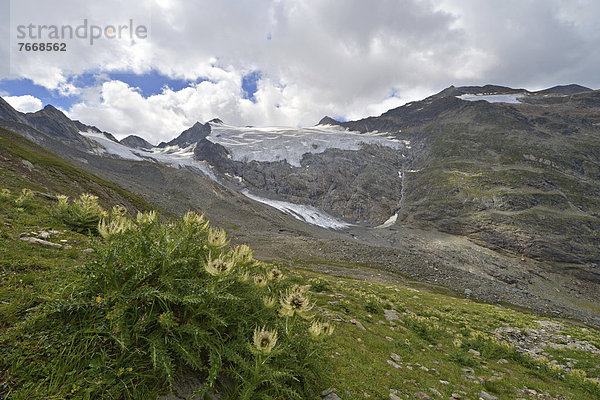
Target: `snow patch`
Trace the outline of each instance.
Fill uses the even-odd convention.
[[[312,206],[295,204],[283,201],[267,199],[252,194],[245,189],[242,194],[251,199],[270,206],[279,210],[303,222],[329,229],[343,229],[352,225],[341,221],[340,221],[333,217]]]
[[[91,152],[101,155],[109,155],[128,160],[141,161],[160,162],[176,168],[182,168],[187,167],[199,171],[212,180],[218,181],[209,164],[205,161],[196,161],[193,157],[196,144],[183,148],[176,146],[168,146],[164,148],[154,148],[147,150],[134,149],[119,143],[110,140],[100,133],[87,131],[89,132],[80,132],[80,134],[95,141],[102,146],[91,150]]]
[[[380,225],[375,227],[376,228],[386,228],[391,226],[395,224],[397,220],[398,216],[398,213],[397,213],[388,218],[384,223]]]
[[[456,97],[463,100],[471,101],[475,101],[484,100],[490,103],[500,103],[521,104],[520,98],[524,97],[526,95],[525,93],[505,94],[488,94],[481,93],[477,94],[464,94]]]

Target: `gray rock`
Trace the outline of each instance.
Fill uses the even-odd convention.
[[[397,354],[392,352],[390,356],[394,361],[399,363],[402,362],[402,358]]]
[[[400,315],[396,310],[390,309],[391,310],[384,309],[384,311],[385,319],[389,322],[398,320],[401,321]]]
[[[325,391],[322,393],[327,393],[324,395],[322,394],[322,400],[343,400],[333,391],[336,389],[330,389]]]
[[[354,319],[352,319],[348,321],[361,329],[366,331],[366,329],[362,323],[361,322]]]
[[[480,399],[487,400],[499,400],[499,398],[493,395],[489,394],[484,391],[481,391],[480,394]]]

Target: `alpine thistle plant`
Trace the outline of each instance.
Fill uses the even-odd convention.
[[[317,320],[314,320],[309,328],[309,332],[313,338],[318,337],[322,335],[331,336],[334,330],[334,326],[328,322],[321,322]]]
[[[258,327],[254,330],[253,339],[253,344],[257,351],[264,354],[268,354],[272,351],[276,344],[278,339],[278,334],[276,330],[269,331],[264,327],[260,329]]]
[[[323,332],[323,324],[317,320],[314,320],[308,330],[309,330],[310,335],[315,338],[320,336]]]
[[[105,240],[109,240],[118,235],[132,228],[131,222],[128,218],[124,217],[111,218],[107,223],[107,218],[102,218],[98,225],[98,232]]]
[[[33,192],[29,189],[28,188],[24,188],[19,196],[15,200],[15,204],[18,206],[22,206],[29,202],[34,196]]]

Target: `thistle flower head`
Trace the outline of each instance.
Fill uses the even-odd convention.
[[[241,282],[246,282],[250,279],[250,275],[249,275],[248,271],[244,271],[243,273],[239,274],[238,279]]]
[[[314,320],[308,330],[311,335],[312,336],[316,338],[322,335],[326,335],[328,336],[332,335],[333,331],[334,331],[334,327],[331,323],[327,322],[321,322],[317,320]]]
[[[114,217],[125,217],[127,213],[127,209],[123,206],[119,205],[114,205],[111,211],[111,216]]]
[[[234,257],[240,262],[248,262],[252,261],[252,251],[248,245],[244,244],[237,246],[234,250]]]
[[[280,280],[283,278],[283,274],[280,269],[274,268],[267,272],[267,276],[269,280],[279,281]]]
[[[201,226],[207,222],[204,218],[203,214],[199,215],[193,211],[188,211],[183,217],[183,219],[184,223],[188,226]]]
[[[323,332],[323,324],[316,320],[312,322],[312,323],[308,330],[311,335],[312,336],[316,338],[316,337],[320,336]]]
[[[261,328],[255,328],[253,338],[253,343],[256,349],[261,353],[266,354],[270,353],[276,344],[278,339],[278,335],[276,330],[269,331],[265,327]]]
[[[230,259],[226,259],[222,254],[218,258],[214,259],[210,259],[205,266],[205,270],[210,274],[214,276],[224,276],[229,274],[232,270],[234,266],[234,261]]]
[[[208,234],[208,242],[209,246],[217,248],[222,248],[226,246],[228,242],[225,231],[222,229],[214,227],[210,227]]]
[[[266,296],[264,297],[263,298],[263,302],[266,308],[271,308],[275,305],[276,301],[276,298],[272,296]]]
[[[102,218],[98,225],[98,232],[105,240],[109,240],[115,236],[120,234],[132,228],[131,222],[128,218],[124,217],[117,217],[119,218],[114,218],[107,222],[106,218]]]
[[[29,189],[28,188],[24,188],[19,196],[15,199],[15,203],[18,207],[22,205],[33,198],[34,196],[33,192]]]
[[[148,225],[152,223],[157,220],[157,215],[155,211],[151,211],[149,212],[143,212],[145,213],[138,212],[137,217],[137,222],[141,224],[142,225]]]
[[[306,294],[304,289],[296,285],[295,285],[282,296],[280,300],[281,307],[282,307],[280,311],[282,315],[291,316],[297,314],[306,319],[309,318],[308,312],[314,307],[310,302],[308,297]]]
[[[262,287],[266,286],[267,282],[267,281],[264,276],[260,275],[258,275],[253,277],[254,282],[256,286],[261,287]]]
[[[67,209],[69,205],[69,197],[65,195],[60,194],[56,196],[58,201],[57,207],[59,211],[62,211]]]
[[[323,333],[326,335],[331,336],[333,333],[335,329],[334,325],[328,322],[325,322],[322,324],[323,328]]]
[[[11,195],[11,191],[9,189],[5,188],[0,191],[0,199],[5,200],[6,200],[10,199]]]

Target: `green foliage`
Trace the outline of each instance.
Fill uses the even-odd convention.
[[[448,358],[449,360],[458,364],[462,366],[475,368],[479,365],[477,361],[472,358],[474,357],[465,350],[461,348],[455,348],[448,352]]]
[[[384,310],[383,303],[377,297],[370,295],[372,296],[367,296],[365,299],[364,306],[365,310],[369,313],[375,314],[382,315]]]
[[[315,292],[331,292],[331,289],[327,281],[323,279],[312,279],[310,282],[311,286],[311,290]]]
[[[10,190],[6,188],[2,188],[4,189],[0,190],[0,202],[6,203],[12,199],[12,194]]]
[[[30,208],[33,204],[34,193],[29,189],[26,188],[22,189],[21,193],[14,201],[14,202],[17,207],[26,208]]]
[[[204,378],[204,390],[226,393],[229,398],[242,399],[311,398],[319,389],[318,366],[322,356],[322,341],[309,334],[310,319],[304,320],[310,307],[303,308],[302,316],[285,317],[276,305],[265,306],[264,298],[272,296],[284,303],[286,293],[305,293],[297,286],[290,288],[279,270],[254,260],[248,246],[227,249],[224,232],[210,227],[203,217],[190,213],[171,224],[161,224],[155,213],[143,214],[113,232],[107,224],[101,231],[104,241],[94,240],[96,259],[82,268],[82,279],[64,287],[57,299],[39,308],[36,316],[27,323],[28,328],[53,345],[48,356],[52,362],[42,371],[34,371],[21,364],[21,373],[31,375],[28,381],[39,382],[35,389],[36,396],[47,397],[54,393],[69,393],[76,398],[149,398],[154,393],[171,389],[178,378],[190,374]],[[260,327],[266,327],[273,335],[271,343],[262,343]],[[254,276],[262,276],[267,282],[255,283]]]
[[[53,210],[53,214],[55,218],[70,227],[73,231],[81,233],[97,233],[99,224],[101,219],[110,215],[98,204],[98,199],[96,196],[86,193],[80,195],[80,198],[72,202],[68,202],[68,196],[58,195],[58,203]]]

